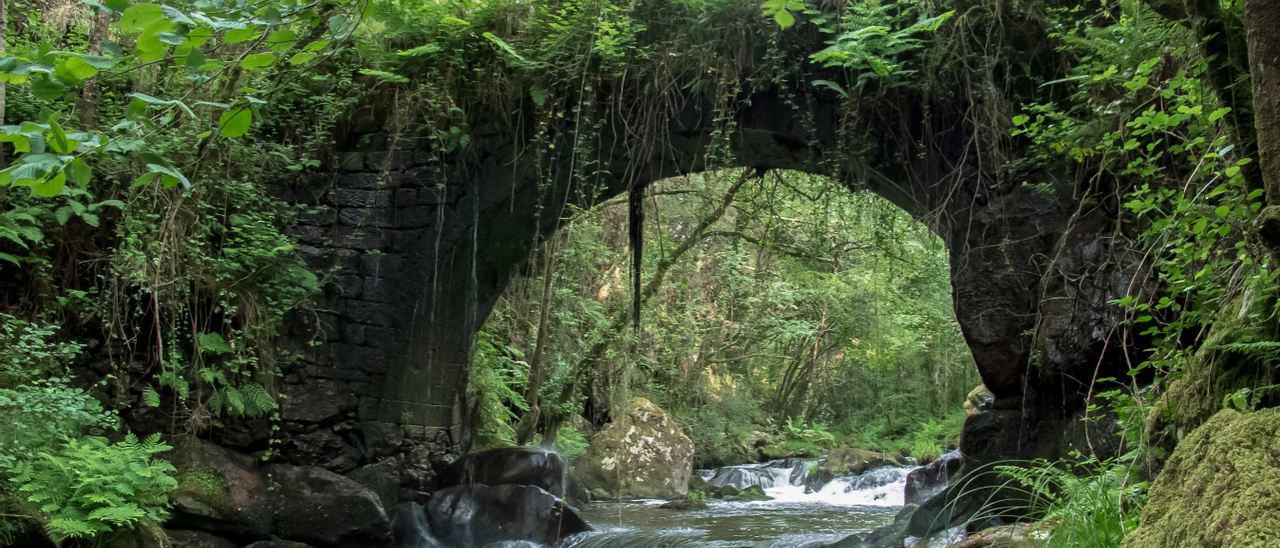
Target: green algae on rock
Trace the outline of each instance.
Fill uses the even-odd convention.
[[[1269,409],[1244,415],[1233,410],[1221,410],[1184,439],[1175,450],[1151,488],[1149,502],[1144,511],[1140,527],[1125,537],[1124,548],[1170,548],[1186,546],[1212,546],[1222,548],[1260,548],[1280,546],[1280,409]]]
[[[602,489],[612,497],[679,499],[687,497],[689,480],[692,473],[693,443],[661,408],[644,398],[636,398],[615,421],[603,427],[593,439],[586,453],[579,461],[578,473],[588,489]]]

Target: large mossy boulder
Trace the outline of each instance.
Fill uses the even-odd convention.
[[[349,548],[389,546],[391,539],[390,522],[377,495],[351,479],[317,467],[285,465],[262,465],[252,457],[192,438],[180,444],[170,457],[177,470],[178,486],[170,496],[173,503],[171,527],[210,532],[220,536],[246,540],[280,538],[322,547]]]
[[[839,448],[829,451],[825,459],[820,462],[815,470],[806,477],[805,482],[806,488],[811,491],[818,491],[829,482],[837,477],[861,475],[871,470],[885,466],[900,466],[905,464],[905,459],[900,453],[891,453],[875,452],[861,449],[845,448]]]
[[[578,473],[588,489],[602,489],[612,497],[676,499],[686,498],[692,467],[694,448],[693,443],[663,410],[646,399],[638,398],[613,422],[604,426],[593,439],[586,454],[579,460]]]
[[[1280,409],[1270,409],[1244,415],[1233,410],[1221,410],[1179,443],[1151,488],[1149,501],[1144,510],[1140,527],[1125,537],[1124,548],[1171,548],[1189,546],[1212,546],[1218,548],[1259,548],[1280,546]]]

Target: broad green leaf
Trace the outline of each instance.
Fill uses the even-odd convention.
[[[257,35],[255,27],[249,24],[246,28],[233,30],[229,31],[224,35],[223,40],[225,43],[232,44],[239,43],[254,39]]]
[[[324,49],[330,44],[330,40],[319,40],[311,43],[307,45],[303,48],[304,51],[313,52],[317,52]]]
[[[788,10],[779,10],[774,16],[775,21],[781,28],[786,29],[795,24],[795,18]]]
[[[271,65],[275,60],[275,55],[270,53],[262,53],[248,55],[241,61],[240,66],[245,70],[251,71]]]
[[[246,107],[241,107],[235,109],[229,110],[220,117],[219,122],[222,137],[227,138],[234,138],[239,137],[248,132],[252,122],[252,113],[250,109]]]
[[[66,171],[70,179],[76,184],[80,186],[86,186],[91,180],[92,174],[92,170],[81,158],[77,158],[67,164]]]
[[[162,5],[157,4],[138,4],[125,10],[117,27],[127,32],[139,32],[149,27],[158,21],[163,20],[164,16]]]
[[[51,198],[59,195],[65,186],[66,176],[65,172],[60,172],[49,177],[44,181],[32,187],[32,193],[42,197]]]
[[[292,48],[296,42],[297,34],[293,30],[283,29],[275,32],[268,36],[267,41],[267,45],[270,50],[276,52],[285,52]]]
[[[1209,121],[1215,121],[1220,119],[1231,111],[1231,108],[1225,107],[1216,110],[1209,115]]]
[[[289,59],[289,63],[293,65],[297,65],[305,63],[315,58],[317,54],[313,52],[305,51],[294,55]]]
[[[60,99],[68,89],[65,85],[49,77],[45,74],[41,74],[30,82],[29,88],[33,95],[39,99],[50,100]]]

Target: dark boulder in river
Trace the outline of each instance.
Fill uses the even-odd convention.
[[[904,504],[921,504],[934,495],[939,493],[947,487],[950,478],[958,472],[963,461],[961,453],[957,449],[943,455],[926,466],[915,469],[907,475],[904,493]]]
[[[478,547],[497,542],[510,541],[530,541],[549,546],[568,536],[593,529],[581,516],[576,509],[561,502],[558,498],[540,487],[511,484],[491,486],[473,483],[446,488],[434,492],[427,507],[427,515],[433,535],[445,545],[460,548]]]
[[[493,486],[505,484],[515,484],[536,486],[554,495],[567,498],[579,503],[589,501],[589,494],[569,472],[563,460],[555,452],[527,447],[506,447],[467,455],[453,462],[441,470],[437,479],[436,489],[441,489],[467,484],[483,484]]]

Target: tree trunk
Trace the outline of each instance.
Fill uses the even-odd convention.
[[[7,35],[7,26],[8,22],[7,11],[7,0],[0,0],[0,56],[3,56],[5,49],[5,42]],[[6,83],[0,80],[0,125],[4,124],[6,93]],[[0,145],[0,169],[7,168],[7,162],[4,153],[3,145]]]
[[[545,251],[543,274],[544,280],[542,291],[540,315],[536,338],[536,346],[530,364],[529,382],[526,388],[525,398],[528,405],[516,428],[516,445],[525,445],[532,440],[540,413],[539,402],[539,391],[545,378],[544,356],[548,338],[550,310],[552,306],[554,259],[554,253],[549,244]]]
[[[1273,0],[1245,0],[1244,5],[1252,83],[1260,168],[1264,184],[1267,207],[1262,212],[1262,235],[1271,249],[1280,251],[1280,34],[1276,34],[1280,26],[1280,2]]]
[[[97,75],[85,80],[81,96],[79,117],[82,131],[93,131],[97,126]],[[104,10],[97,10],[89,41],[89,47],[88,54],[93,55],[102,55],[102,43],[107,37],[111,20],[111,14]]]

